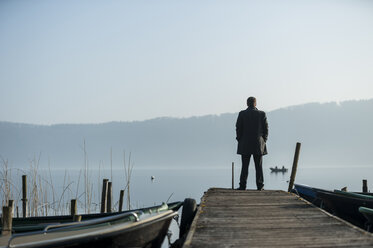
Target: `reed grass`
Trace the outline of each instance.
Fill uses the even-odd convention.
[[[46,169],[40,169],[41,153],[37,154],[30,160],[28,169],[11,168],[8,160],[0,158],[0,201],[2,206],[6,206],[9,200],[14,200],[15,208],[22,209],[22,203],[21,176],[26,175],[28,179],[27,182],[28,216],[66,215],[70,214],[70,209],[71,199],[77,199],[78,208],[86,213],[98,212],[100,208],[101,184],[104,174],[104,163],[101,159],[98,165],[97,192],[96,196],[92,181],[92,172],[89,167],[88,153],[86,147],[86,142],[84,139],[82,148],[83,154],[83,168],[79,170],[77,177],[73,181],[68,170],[64,171],[63,181],[62,185],[57,185],[54,181],[56,177],[52,175],[50,159],[48,157],[48,164]],[[131,152],[127,159],[125,151],[123,151],[123,163],[124,177],[123,186],[126,193],[126,201],[128,210],[132,209],[131,200],[131,179],[133,168]],[[111,182],[113,179],[113,151],[110,147],[110,174]],[[113,202],[113,211],[117,210],[119,205],[119,201]],[[84,185],[81,184],[83,178]],[[113,191],[114,196],[119,194],[114,193]]]
[[[14,193],[12,190],[13,187],[18,193],[17,195],[19,196],[19,192],[18,188],[14,185],[10,179],[11,177],[12,172],[9,166],[8,160],[1,158],[0,180],[0,191],[2,196],[1,202],[2,206],[4,206],[8,205],[8,201],[12,199],[14,199]]]

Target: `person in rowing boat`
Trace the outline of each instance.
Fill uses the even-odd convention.
[[[263,190],[264,184],[262,162],[262,157],[267,154],[266,144],[268,137],[268,124],[265,112],[261,111],[256,108],[256,97],[249,97],[247,100],[247,109],[239,112],[236,124],[236,138],[238,142],[237,154],[241,155],[242,165],[240,179],[240,185],[238,190],[245,190],[248,176],[248,169],[251,155],[253,155],[256,173],[256,184],[258,190]]]

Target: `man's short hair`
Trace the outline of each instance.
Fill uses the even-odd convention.
[[[251,98],[250,96],[247,100],[247,106],[251,107],[255,107],[254,106],[256,102],[256,98],[251,96]]]

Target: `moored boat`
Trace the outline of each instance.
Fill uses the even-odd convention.
[[[155,207],[123,212],[114,214],[106,214],[106,216],[99,215],[95,217],[91,215],[86,215],[82,222],[61,222],[56,224],[48,223],[41,223],[42,230],[33,231],[37,225],[36,218],[32,224],[28,226],[28,232],[26,227],[19,229],[18,233],[13,234],[10,236],[2,236],[0,240],[0,247],[17,247],[21,248],[42,247],[134,247],[160,247],[164,239],[171,221],[176,214],[177,209],[183,204],[180,202],[169,205],[165,204]]]
[[[366,218],[365,227],[367,231],[373,231],[373,209],[364,207],[359,207],[359,212]]]
[[[302,184],[294,184],[294,189],[291,191],[294,193],[305,199],[318,207],[322,208],[327,211],[338,216],[343,219],[348,221],[353,224],[366,229],[372,223],[368,223],[364,216],[367,217],[360,211],[359,213],[359,207],[369,206],[373,206],[373,198],[372,193],[351,192],[347,192],[339,190],[334,190],[334,191],[317,188]]]
[[[317,197],[317,192],[326,192],[333,193],[333,191],[314,187],[303,184],[294,184],[294,188],[292,189],[292,193],[294,193],[300,196],[310,202],[319,207],[321,206],[322,200],[321,198]],[[349,194],[351,193],[356,194],[357,197],[361,195],[373,196],[373,194],[372,193],[362,192],[346,192]],[[344,191],[340,191],[338,192],[342,192]],[[337,191],[339,190],[334,190]]]
[[[294,193],[305,199],[313,204],[318,207],[321,207],[322,200],[318,197],[317,196],[317,192],[333,192],[331,191],[326,190],[318,188],[317,188],[302,184],[294,184],[294,187],[292,191]]]
[[[336,190],[333,192],[317,192],[317,196],[322,200],[322,205],[327,208],[328,211],[348,221],[357,226],[364,228],[366,220],[362,213],[359,212],[359,207],[373,208],[373,196],[350,192],[347,192]]]
[[[20,233],[32,231],[38,231],[42,230],[49,225],[53,224],[62,224],[66,223],[73,222],[73,216],[69,215],[64,215],[60,216],[42,216],[21,218],[13,218],[12,223],[13,221],[13,226],[12,231],[17,234]],[[161,212],[159,211],[170,210],[177,211],[181,207],[183,203],[181,202],[172,202],[174,203],[163,204],[150,207],[124,211],[120,212],[102,213],[84,214],[80,215],[81,217],[81,221],[85,221],[99,218],[112,216],[121,213],[139,212],[146,213]],[[1,225],[0,230],[1,232]]]

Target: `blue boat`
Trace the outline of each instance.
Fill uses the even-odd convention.
[[[318,197],[317,196],[317,192],[333,192],[331,191],[326,190],[318,188],[317,188],[302,184],[294,184],[294,188],[293,188],[292,192],[298,195],[304,199],[305,199],[313,204],[318,207],[322,207],[322,200]]]

